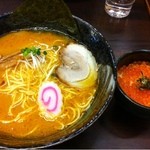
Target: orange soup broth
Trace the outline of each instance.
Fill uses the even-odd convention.
[[[76,117],[73,115],[77,115],[81,116],[86,110],[84,109],[79,110],[79,108],[77,108],[77,114],[76,114],[72,111],[71,107],[77,107],[77,105],[81,106],[86,104],[90,96],[94,94],[96,87],[92,87],[94,88],[88,88],[84,90],[81,91],[77,89],[73,89],[76,94],[71,98],[73,99],[63,99],[64,104],[61,112],[65,114],[60,117],[58,116],[56,120],[52,121],[47,121],[39,115],[39,108],[38,103],[31,100],[28,100],[28,105],[32,107],[33,107],[33,109],[27,113],[23,115],[22,119],[10,122],[18,115],[18,113],[22,111],[24,109],[19,105],[19,103],[17,107],[13,108],[11,113],[9,112],[8,111],[11,104],[12,100],[11,94],[2,94],[0,91],[0,133],[2,136],[2,133],[9,134],[14,137],[22,138],[27,137],[25,138],[30,138],[46,136],[57,132],[58,130],[62,130],[67,124],[68,126],[70,121],[72,121]],[[62,36],[55,34],[54,34],[47,32],[36,32],[24,31],[21,31],[17,32],[11,33],[0,38],[0,51],[1,55],[5,56],[15,52],[20,51],[20,49],[27,47],[35,46],[39,46],[39,44],[43,46],[49,45],[55,45],[60,44],[64,46],[73,41],[72,39]],[[64,95],[68,93],[67,91],[63,91],[63,88],[62,90],[62,94]],[[1,70],[1,79],[5,70]],[[69,88],[66,84],[62,85],[69,89]],[[57,80],[55,81],[59,84],[61,81]],[[38,96],[38,92],[34,95]],[[35,89],[36,92],[39,89]],[[86,109],[89,107],[87,105]]]
[[[138,81],[143,75],[147,77],[148,78],[150,78],[150,63],[148,62],[143,61],[141,62],[135,62],[126,66],[121,67],[118,71],[118,82],[123,91],[127,94],[128,98],[129,97],[138,103],[142,105],[150,107],[150,90],[146,89],[141,89]]]

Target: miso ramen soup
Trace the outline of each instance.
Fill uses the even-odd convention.
[[[96,90],[97,80],[97,65],[95,59],[90,51],[86,49],[86,47],[78,43],[74,40],[66,36],[52,32],[36,31],[29,31],[20,31],[12,32],[0,37],[0,134],[10,135],[19,138],[30,138],[46,136],[55,133],[60,130],[62,130],[78,121],[79,118],[87,111],[91,104]]]

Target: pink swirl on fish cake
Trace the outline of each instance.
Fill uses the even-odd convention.
[[[45,84],[44,82],[40,88],[39,93],[39,97],[38,99],[39,101],[42,106],[43,109],[44,107],[44,110],[50,113],[53,113],[55,115],[59,114],[61,112],[62,102],[62,96],[61,91],[57,84],[53,82],[46,82]]]

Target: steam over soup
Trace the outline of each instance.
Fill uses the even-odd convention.
[[[96,90],[97,74],[97,65],[92,53],[83,46],[77,43],[72,39],[66,36],[65,36],[51,32],[33,31],[19,31],[15,32],[12,32],[0,38],[0,133],[10,134],[15,137],[21,138],[26,137],[30,138],[35,137],[39,137],[49,135],[55,133],[59,130],[61,130],[77,121],[89,107],[93,99],[94,94]]]

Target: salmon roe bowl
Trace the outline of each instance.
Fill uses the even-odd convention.
[[[137,51],[132,51],[125,54],[118,59],[117,64],[117,82],[118,100],[120,105],[126,110],[139,117],[150,119],[150,50],[135,50]]]

